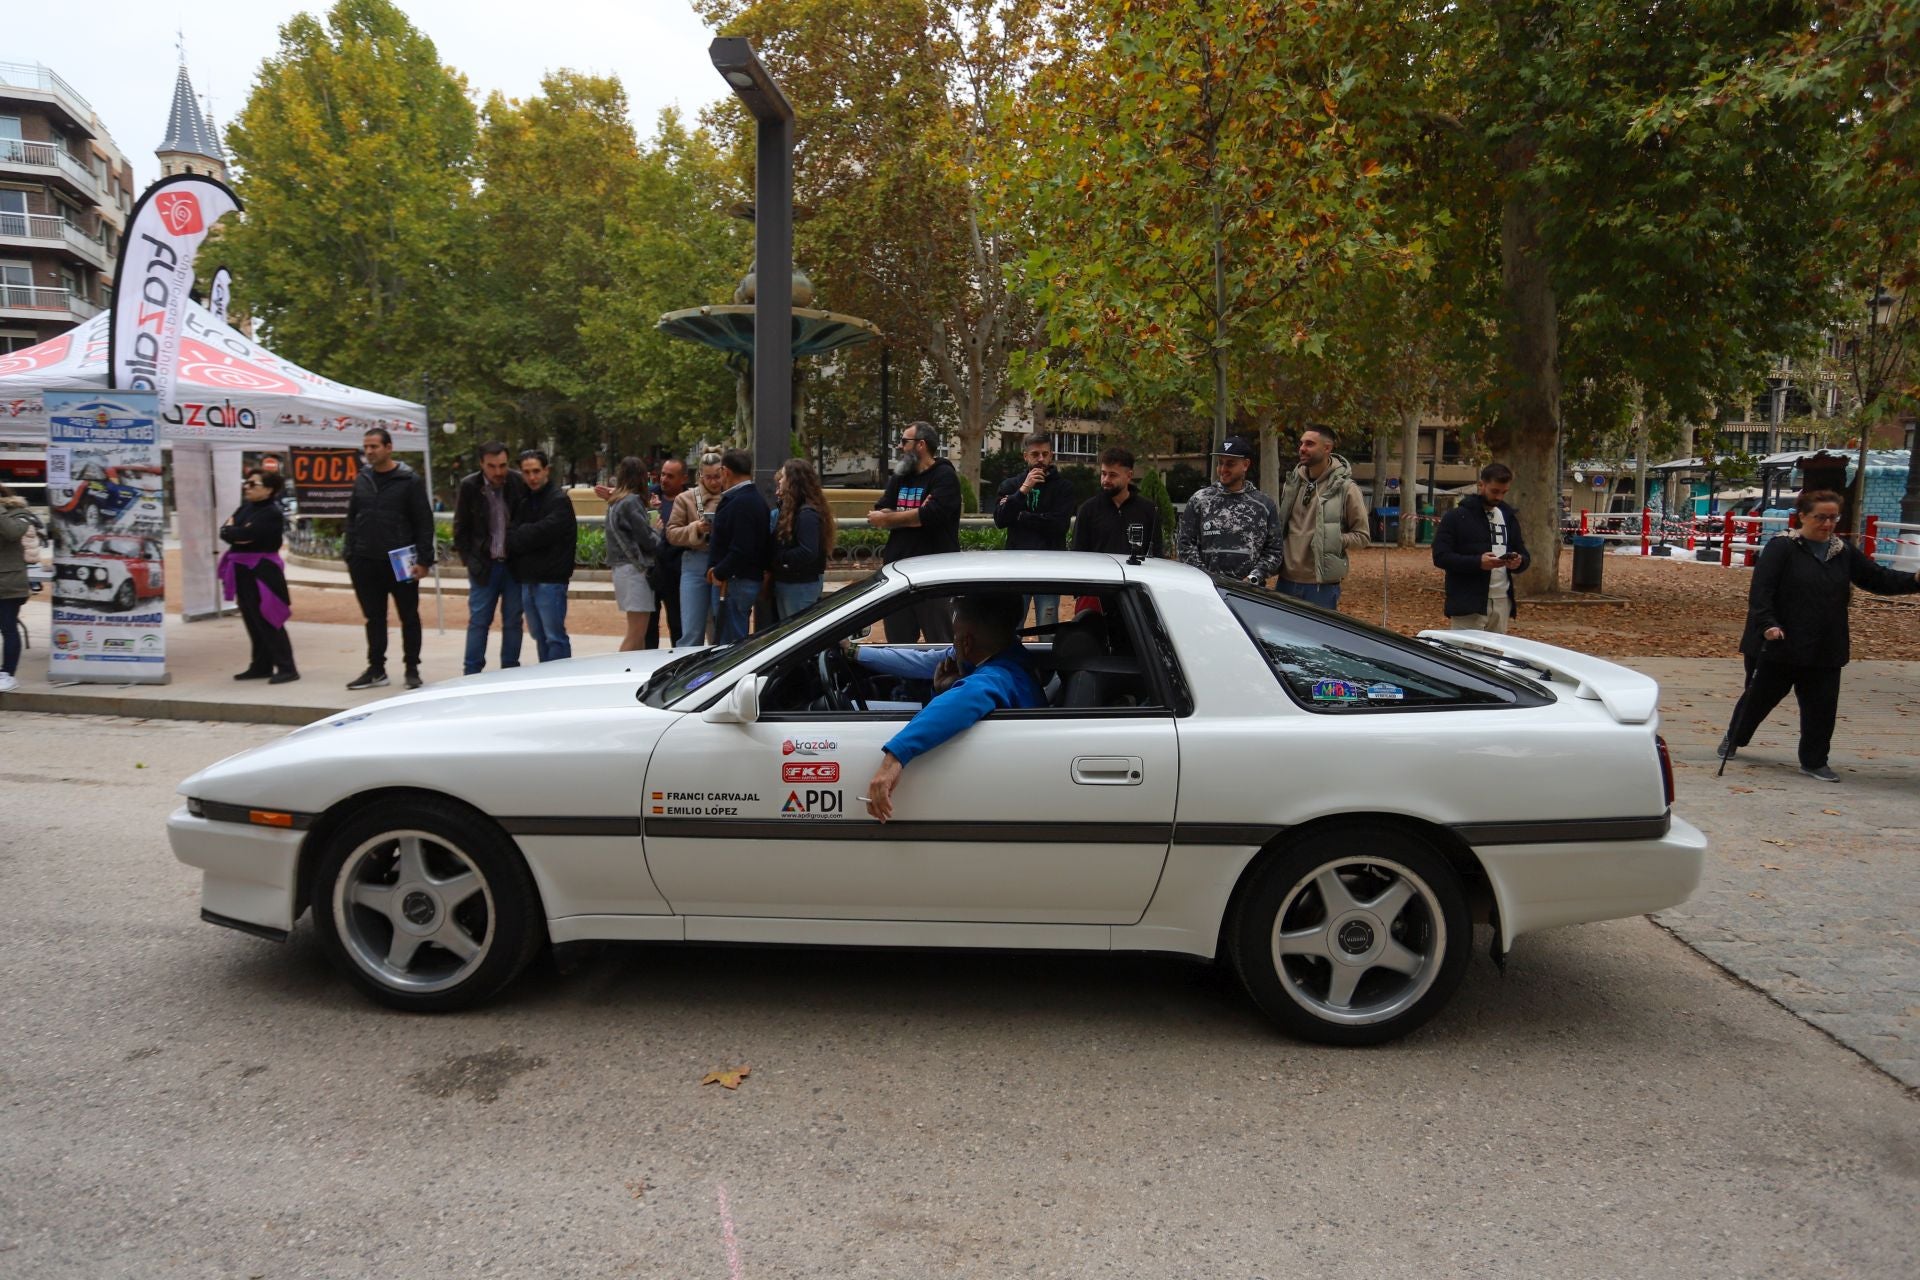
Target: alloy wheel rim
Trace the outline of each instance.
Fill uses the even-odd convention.
[[[1435,984],[1448,943],[1443,909],[1431,887],[1408,867],[1385,857],[1363,856],[1331,859],[1296,881],[1276,914],[1271,937],[1271,954],[1277,976],[1289,997],[1318,1020],[1347,1025],[1375,1024],[1406,1013]]]
[[[383,833],[361,844],[345,859],[333,885],[333,914],[342,942],[357,966],[384,985],[397,990],[423,994],[444,990],[466,979],[486,958],[494,941],[496,915],[489,885],[471,858],[445,838],[415,829]]]

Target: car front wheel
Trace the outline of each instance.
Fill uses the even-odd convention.
[[[425,1012],[465,1008],[485,1001],[507,985],[535,954],[543,934],[536,887],[510,838],[485,819],[448,801],[376,804],[347,821],[329,842],[315,869],[311,898],[322,946],[338,969],[371,997],[394,1008]]]
[[[1285,1030],[1304,1039],[1339,1045],[1375,1044],[1398,1038],[1424,1023],[1447,1002],[1463,976],[1471,948],[1471,921],[1459,878],[1438,851],[1391,827],[1367,826],[1322,830],[1280,852],[1257,870],[1230,923],[1228,942],[1235,969],[1258,1006]]]

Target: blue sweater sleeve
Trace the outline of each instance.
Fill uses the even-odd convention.
[[[861,666],[880,674],[909,679],[931,679],[940,662],[954,655],[950,645],[943,648],[919,649],[909,647],[862,645],[855,652]]]
[[[1013,705],[1011,672],[987,665],[959,681],[935,698],[883,747],[884,752],[895,757],[903,766],[961,733],[997,708]]]

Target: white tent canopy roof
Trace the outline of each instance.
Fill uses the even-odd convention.
[[[425,411],[421,405],[337,383],[286,361],[215,318],[204,307],[189,302],[184,320],[174,407],[164,418],[164,442],[197,441],[237,447],[358,446],[365,431],[379,426],[391,432],[396,449],[421,449],[425,443]],[[46,342],[0,357],[0,440],[33,441],[46,438],[47,424],[40,392],[107,390],[109,313],[105,311],[79,326]]]

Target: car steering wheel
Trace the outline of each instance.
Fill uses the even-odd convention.
[[[816,656],[815,665],[821,688],[829,708],[838,711],[864,711],[871,698],[864,672],[835,645],[822,649]]]

